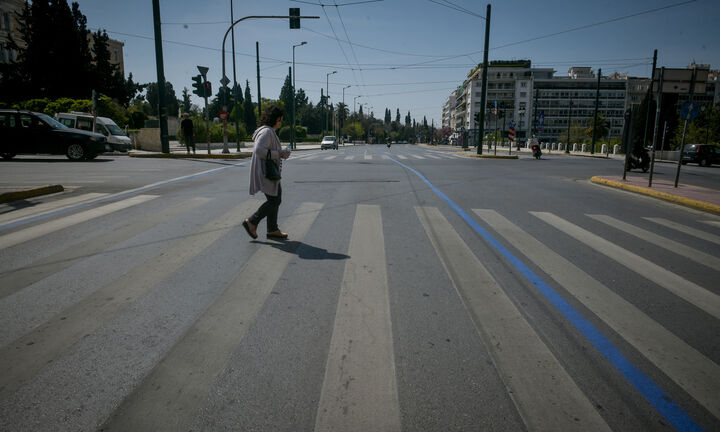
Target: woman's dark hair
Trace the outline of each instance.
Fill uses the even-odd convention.
[[[263,112],[260,118],[260,124],[263,125],[273,127],[275,126],[279,118],[284,116],[284,110],[281,106],[271,104],[266,107]]]

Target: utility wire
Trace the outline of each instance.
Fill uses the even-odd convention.
[[[307,1],[299,0],[289,0],[294,2],[307,4],[324,7],[325,6],[347,6],[361,4],[377,2],[385,1],[383,0],[367,0],[347,3],[341,4],[328,4],[316,3]]]
[[[453,3],[449,1],[445,0],[445,4],[435,0],[428,0],[429,2],[437,4],[441,6],[456,10],[457,11],[477,17],[482,19],[486,18],[482,16],[462,7]]]

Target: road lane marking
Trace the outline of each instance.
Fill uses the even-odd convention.
[[[128,431],[168,431],[189,430],[196,415],[220,375],[224,371],[231,356],[241,342],[273,288],[295,255],[294,251],[268,246],[260,246],[226,288],[200,316],[182,338],[145,378],[136,390],[127,397],[100,429],[107,431],[115,430]],[[303,203],[285,224],[293,239],[285,243],[286,247],[294,242],[302,248],[301,241],[307,233],[322,207],[320,203]]]
[[[354,159],[354,155],[348,155],[350,156],[347,156],[343,159],[347,160],[351,160]]]
[[[679,430],[702,430],[684,410],[674,402],[672,398],[650,378],[626,358],[609,339],[544,281],[479,224],[467,213],[419,172],[411,167],[395,160],[391,159],[395,163],[413,173],[444,201],[449,205],[451,209],[491,246],[506,259],[508,263],[527,279],[587,340],[599,352],[605,357],[608,361],[663,417],[670,425]]]
[[[683,225],[663,218],[645,217],[644,219],[648,220],[661,225],[681,232],[716,244],[720,244],[720,236],[715,235],[707,232]]]
[[[615,228],[674,253],[685,257],[691,260],[716,270],[720,269],[720,259],[680,243],[627,223],[612,217],[605,215],[596,215],[588,214],[587,216]]]
[[[529,430],[610,430],[595,408],[536,333],[504,291],[437,208],[431,207],[416,207],[416,212],[451,280],[474,322],[477,329],[518,410]]]
[[[553,214],[545,212],[529,212],[533,215],[602,254],[653,282],[711,315],[716,318],[720,318],[720,296],[657,265],[644,258],[614,244]]]
[[[231,164],[220,168],[216,168],[192,174],[161,181],[147,185],[102,197],[60,210],[56,210],[45,214],[36,216],[20,221],[16,221],[0,224],[0,230],[11,228],[18,225],[27,223],[64,213],[91,206],[95,204],[108,202],[123,198],[127,198],[141,193],[168,185],[185,181],[221,172],[229,169],[248,165],[249,161]]]
[[[0,376],[0,399],[4,399],[18,389],[27,381],[84,336],[98,328],[191,260],[236,226],[259,205],[261,201],[250,199],[203,226],[195,232],[187,235],[119,278],[105,285],[84,299],[62,311],[37,328],[0,349],[0,368],[3,372]]]
[[[392,336],[382,220],[379,205],[357,205],[348,253],[350,257],[346,263],[340,292],[321,394],[316,417],[315,431],[401,431],[401,425]]]
[[[6,248],[35,239],[65,228],[127,208],[149,201],[158,197],[151,195],[138,195],[126,199],[64,217],[8,234],[0,236],[0,249]]]
[[[135,236],[159,224],[173,219],[177,216],[209,201],[209,198],[197,197],[145,217],[107,233],[72,246],[66,249],[16,270],[9,270],[0,274],[3,282],[0,288],[0,299],[31,285],[36,282],[73,265],[81,259],[93,256],[117,244]]]
[[[400,159],[404,160],[409,159],[406,156],[398,154],[398,155],[395,156],[398,157]]]
[[[338,156],[336,155],[330,155],[332,156],[328,156],[323,159],[324,160],[331,160],[336,158]]]
[[[0,223],[13,222],[19,222],[25,219],[42,215],[50,212],[64,209],[72,205],[86,201],[107,196],[107,193],[89,193],[81,195],[37,204],[33,206],[12,211],[0,215]]]
[[[434,159],[442,159],[438,156],[430,154],[426,154],[427,157]]]
[[[364,156],[364,160],[372,160],[373,158],[374,157],[370,154],[367,154],[367,152]]]
[[[411,156],[417,159],[426,159],[422,156],[419,156],[419,155],[412,154]]]
[[[479,217],[552,278],[627,341],[714,415],[720,419],[720,367],[616,293],[552,250],[493,210],[484,210],[472,209]]]

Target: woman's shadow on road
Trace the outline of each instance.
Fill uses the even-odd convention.
[[[315,260],[341,260],[351,258],[347,255],[329,252],[325,249],[317,247],[297,241],[281,241],[277,242],[255,241],[255,243],[267,245],[288,253],[296,254],[300,259]]]

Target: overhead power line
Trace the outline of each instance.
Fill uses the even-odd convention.
[[[383,0],[366,0],[346,3],[340,4],[323,4],[319,2],[315,3],[316,2],[312,2],[300,0],[290,0],[290,1],[312,5],[319,6],[347,6],[361,4],[379,2],[385,1]]]
[[[485,19],[485,17],[471,11],[458,5],[447,0],[443,0],[444,2],[433,0],[427,0],[433,3],[470,15],[483,19]]]

